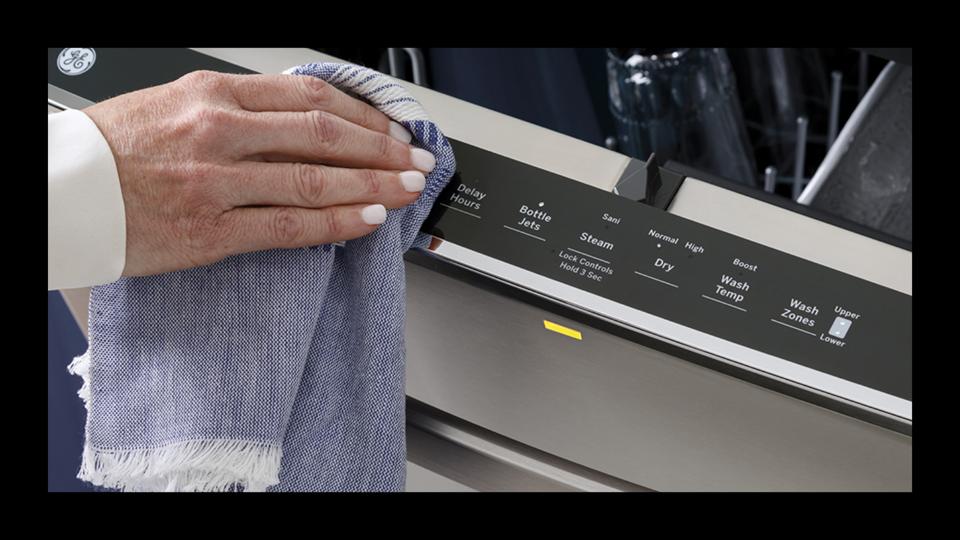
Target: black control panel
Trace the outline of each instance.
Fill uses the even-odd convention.
[[[48,48],[48,83],[95,103],[129,92],[170,82],[188,73],[198,70],[208,70],[226,73],[247,74],[255,72],[186,48],[118,48],[72,49]]]
[[[440,196],[423,231],[494,258],[708,334],[908,400],[912,400],[912,300],[910,296],[593,187],[458,141],[453,141],[459,172]]]

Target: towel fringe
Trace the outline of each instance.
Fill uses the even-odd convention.
[[[82,400],[89,415],[90,409],[90,399],[91,395],[89,371],[90,363],[90,350],[88,349],[84,354],[75,358],[68,366],[68,373],[82,377],[82,387],[77,391],[78,395]]]
[[[254,441],[219,439],[203,439],[177,442],[154,448],[128,449],[96,449],[85,442],[80,470],[77,477],[98,486],[129,491],[265,491],[267,487],[280,483],[278,476],[283,450],[277,445]],[[78,393],[90,413],[90,350],[74,359],[68,367],[68,371],[83,378],[83,384]]]

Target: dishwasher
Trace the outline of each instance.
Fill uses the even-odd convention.
[[[831,120],[827,155],[809,180],[799,166],[791,179],[772,171],[732,179],[677,156],[650,156],[644,148],[627,153],[627,129],[597,145],[425,87],[422,52],[390,49],[384,68],[400,78],[400,59],[408,55],[416,82],[403,82],[452,142],[459,167],[422,229],[434,237],[430,248],[407,253],[407,395],[408,491],[910,491],[912,487],[912,256],[910,240],[909,146],[862,137],[879,110],[910,123],[903,89],[910,67],[891,62],[871,85],[842,130]],[[49,49],[48,113],[85,106],[127,91],[168,82],[198,68],[238,73],[278,73],[296,64],[339,59],[315,49],[197,49],[97,49],[97,66],[81,76],[65,75],[53,65],[60,49]],[[79,324],[85,329],[86,290],[62,291]],[[883,211],[870,210],[863,200],[880,193],[890,201]],[[858,206],[856,221],[836,218],[838,211]],[[899,160],[877,151],[885,144],[900,149]],[[870,167],[857,167],[867,154],[874,156]],[[889,130],[888,138],[904,137],[902,130]],[[809,138],[802,120],[798,139]]]

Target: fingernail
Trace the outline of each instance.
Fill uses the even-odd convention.
[[[389,135],[394,138],[404,143],[408,143],[412,140],[412,136],[410,132],[400,124],[394,121],[390,121],[389,126]]]
[[[370,205],[362,209],[361,213],[361,217],[364,222],[369,225],[378,225],[384,223],[386,216],[386,208],[381,204],[373,204],[375,205]]]
[[[425,150],[417,148],[413,148],[411,151],[411,160],[413,165],[419,170],[426,172],[432,171],[436,165],[436,159],[431,153]]]
[[[399,174],[402,185],[407,192],[418,192],[422,191],[425,185],[425,177],[420,171],[407,171]]]

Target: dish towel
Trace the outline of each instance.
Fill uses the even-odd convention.
[[[403,253],[411,247],[427,247],[430,237],[418,232],[434,201],[456,170],[450,143],[403,87],[376,71],[348,64],[322,63],[299,66],[284,73],[318,77],[370,103],[412,132],[414,145],[432,152],[438,161],[418,199],[409,206],[388,211],[387,219],[373,234],[341,244],[243,254],[203,267],[149,277],[127,278],[91,290],[87,352],[70,363],[70,371],[84,378],[80,395],[88,408],[80,478],[98,486],[134,491],[401,491],[405,484],[405,364],[404,347],[405,279]]]

